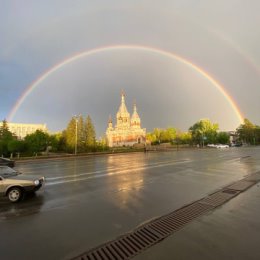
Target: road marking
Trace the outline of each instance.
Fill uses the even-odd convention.
[[[112,171],[115,171],[119,168],[117,167],[107,167],[107,168],[100,170],[92,172],[83,173],[70,175],[63,176],[49,177],[46,179],[51,180],[64,179],[69,178],[73,178],[81,176],[90,175],[98,173],[104,173]],[[128,167],[134,163],[127,163],[125,164],[121,164],[121,168],[126,168],[129,170],[133,169],[134,170],[139,168],[137,167]],[[172,160],[168,160],[170,161],[161,162],[150,164],[149,164],[146,166],[141,166],[144,167],[148,167],[160,164],[172,163],[173,162]],[[179,162],[180,161],[173,161],[175,162]],[[80,167],[78,168],[82,168],[84,167]]]
[[[173,165],[176,165],[185,163],[189,163],[193,161],[191,160],[185,160],[181,161],[177,161],[161,164],[156,164],[154,165],[137,167],[129,169],[120,170],[113,172],[108,172],[107,170],[91,172],[83,173],[79,175],[74,176],[76,175],[64,176],[62,181],[47,182],[51,179],[50,178],[46,178],[46,186],[50,186],[67,183],[74,182],[76,182],[91,179],[105,177],[114,176],[112,175],[117,175],[130,172],[143,170],[162,167]],[[87,177],[80,178],[76,178],[79,176],[85,176]],[[75,179],[65,180],[64,180],[66,178],[73,178]],[[93,175],[97,173],[101,173],[102,174],[95,175]],[[91,175],[93,176],[88,176]]]

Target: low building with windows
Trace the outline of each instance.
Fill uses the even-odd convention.
[[[118,111],[116,117],[117,122],[114,128],[111,116],[108,122],[108,126],[106,132],[106,136],[109,147],[126,146],[132,146],[135,144],[145,144],[146,140],[146,129],[141,127],[141,120],[137,112],[136,104],[134,104],[133,113],[131,117],[127,109],[125,102],[125,96],[122,92],[121,99],[121,103]]]
[[[28,135],[34,133],[38,130],[40,130],[44,132],[48,132],[46,124],[33,124],[15,123],[11,123],[9,122],[7,123],[9,131],[19,139],[24,139],[26,135]],[[0,127],[2,124],[2,122],[0,122]]]

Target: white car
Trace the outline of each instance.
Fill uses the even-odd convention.
[[[216,144],[208,144],[207,147],[214,148],[229,148],[229,145],[219,144],[214,145]]]
[[[212,144],[208,144],[207,147],[214,148],[216,148],[216,145]]]
[[[229,145],[219,144],[218,145],[217,143],[216,148],[229,148]]]

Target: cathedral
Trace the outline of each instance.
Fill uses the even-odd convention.
[[[145,144],[146,140],[146,129],[141,127],[141,121],[139,116],[137,112],[136,104],[134,104],[133,113],[131,117],[127,109],[125,101],[125,96],[123,92],[121,95],[121,103],[118,111],[116,117],[117,121],[115,127],[113,127],[112,118],[110,117],[108,122],[108,126],[106,132],[106,136],[109,147],[126,146],[132,146],[135,144]]]

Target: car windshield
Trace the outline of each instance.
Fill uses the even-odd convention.
[[[9,167],[0,167],[0,176],[4,177],[5,178],[15,176],[17,176],[19,173],[13,169]]]

